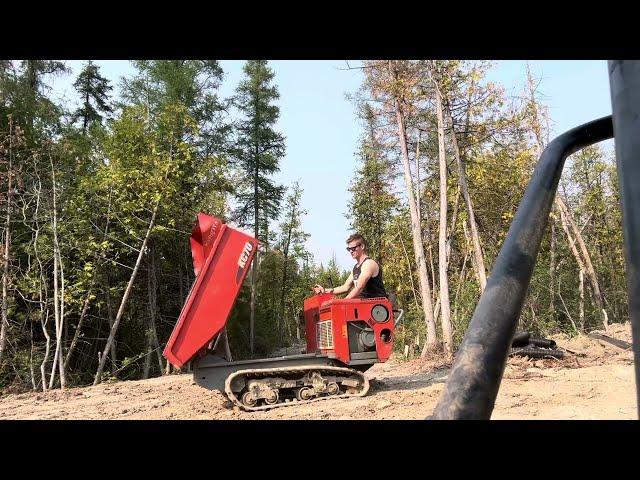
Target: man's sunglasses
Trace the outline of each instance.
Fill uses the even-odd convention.
[[[352,252],[354,252],[357,248],[361,246],[361,244],[359,244],[353,247],[346,247],[347,251]]]

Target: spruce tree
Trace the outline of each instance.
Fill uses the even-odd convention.
[[[241,225],[253,228],[255,237],[267,245],[269,241],[268,234],[269,221],[278,218],[280,204],[284,190],[282,186],[278,186],[270,177],[279,170],[279,162],[285,153],[285,137],[273,129],[279,115],[279,107],[273,103],[280,97],[277,88],[273,83],[274,73],[264,60],[253,60],[246,63],[244,67],[245,77],[237,89],[234,103],[244,118],[236,124],[237,134],[236,147],[234,153],[236,161],[246,180],[238,189],[236,196],[238,204],[235,218]],[[254,352],[254,330],[255,302],[258,255],[255,255],[252,271],[252,291],[250,329],[250,351]]]
[[[63,75],[69,71],[62,62],[45,60],[26,60],[21,62],[19,75],[13,101],[15,122],[24,128],[28,146],[37,146],[39,141],[49,137],[58,132],[60,124],[61,109],[47,95],[51,88],[45,81],[45,77]]]
[[[73,116],[74,121],[82,120],[82,135],[84,136],[88,127],[95,122],[101,123],[103,116],[114,111],[109,103],[109,93],[112,89],[108,80],[100,75],[98,66],[89,61],[77,78],[73,85],[82,99],[82,105],[76,111]]]

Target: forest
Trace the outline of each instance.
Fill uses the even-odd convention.
[[[259,358],[304,342],[301,308],[314,283],[340,285],[348,275],[333,259],[324,266],[308,249],[302,184],[280,185],[273,179],[286,152],[286,138],[276,127],[280,113],[278,80],[267,60],[245,61],[242,80],[228,99],[219,94],[225,76],[218,60],[132,60],[135,73],[114,85],[102,75],[98,64],[88,60],[73,82],[79,105],[53,100],[51,80],[70,73],[64,62],[47,60],[1,61],[0,66],[0,187],[2,291],[0,342],[0,391],[45,390],[167,375],[174,371],[161,354],[195,278],[188,238],[198,211],[206,212],[254,234],[261,244],[231,316],[226,332],[234,359]],[[550,114],[539,93],[540,81],[528,69],[522,72],[525,88],[517,95],[507,95],[504,86],[486,80],[492,62],[452,60],[378,60],[360,62],[361,87],[349,96],[361,129],[349,191],[350,201],[345,210],[351,229],[367,238],[368,254],[381,264],[387,291],[393,292],[406,315],[396,334],[395,357],[400,359],[453,354],[460,343],[539,156],[550,139]],[[561,332],[576,335],[628,320],[618,185],[613,155],[594,145],[575,154],[567,162],[520,319],[520,328],[542,335]]]

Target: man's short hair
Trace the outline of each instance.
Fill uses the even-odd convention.
[[[347,238],[346,243],[350,243],[354,241],[359,241],[363,244],[363,249],[366,250],[367,246],[366,242],[364,238],[361,234],[357,233],[354,233]]]

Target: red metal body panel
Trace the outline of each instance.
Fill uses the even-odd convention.
[[[304,313],[307,348],[307,353],[312,353],[317,351],[317,334],[316,325],[319,319],[319,312],[320,304],[336,297],[332,294],[320,294],[309,297],[304,300]]]
[[[193,262],[195,276],[198,276],[211,251],[216,240],[221,232],[222,222],[216,218],[200,212],[197,216],[196,222],[191,235],[190,240]]]
[[[363,321],[374,331],[376,346],[377,362],[385,362],[389,358],[393,350],[394,334],[394,322],[392,305],[387,298],[351,299],[339,299],[331,294],[323,294],[307,298],[304,303],[304,309],[308,352],[315,352],[334,356],[347,365],[351,360],[348,338],[348,322]],[[333,344],[333,349],[322,349],[318,344],[318,322],[325,322],[331,321]],[[374,321],[372,314],[372,308],[377,305],[384,305],[389,313],[388,319],[381,323]]]
[[[163,354],[173,365],[179,368],[189,361],[221,332],[226,323],[258,245],[257,240],[251,236],[224,224],[217,218],[201,213],[197,217],[196,224],[190,239],[195,272],[197,276],[174,329]]]

